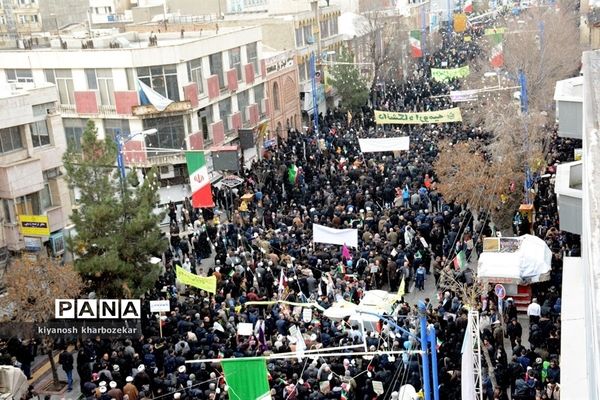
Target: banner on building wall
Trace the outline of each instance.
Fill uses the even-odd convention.
[[[50,236],[50,230],[48,216],[44,215],[19,215],[20,232],[24,236]]]
[[[457,68],[443,69],[432,68],[431,71],[432,79],[437,80],[435,81],[442,82],[447,81],[453,79],[457,79],[466,77],[470,74],[470,70],[468,65],[461,67]]]
[[[375,110],[375,116],[376,124],[420,124],[437,123],[460,122],[462,121],[462,116],[459,107],[449,109],[429,112],[410,113],[390,112]]]
[[[359,139],[360,148],[362,153],[371,152],[401,151],[409,150],[409,142],[410,140],[408,136],[404,137],[386,138]]]

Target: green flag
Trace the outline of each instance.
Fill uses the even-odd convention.
[[[292,164],[288,169],[288,179],[290,184],[294,185],[296,182],[297,171],[298,169],[296,165],[294,164]]]
[[[267,373],[266,360],[262,359],[247,359],[241,358],[239,359],[233,359],[223,360],[221,363],[225,376],[225,380],[229,388],[228,395],[230,400],[264,400],[271,399]]]

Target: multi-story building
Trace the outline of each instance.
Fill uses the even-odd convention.
[[[119,22],[133,22],[131,9],[132,3],[128,0],[89,0],[89,8],[91,23],[96,24]]]
[[[600,130],[600,95],[598,91],[600,84],[600,51],[583,53],[582,68],[583,76],[558,82],[556,87],[557,113],[559,121],[559,136],[582,140],[581,159],[559,165],[556,176],[556,189],[561,229],[581,236],[581,253],[563,257],[561,319],[561,397],[567,399],[596,399],[600,398],[600,342],[600,250],[600,191],[597,169],[600,165],[600,151],[598,137]]]
[[[18,38],[31,36],[33,34],[42,32],[42,18],[40,14],[39,0],[0,0],[0,41],[5,42],[11,42]]]
[[[301,125],[301,118],[300,104],[297,92],[298,84],[298,72],[293,51],[282,51],[284,52],[264,53],[267,76],[266,81],[269,111],[268,114],[270,131],[275,133],[276,137],[287,136],[287,129],[293,127],[298,129]]]
[[[150,33],[140,34],[133,32],[93,39],[93,48],[82,49],[81,40],[62,38],[63,46],[56,40],[52,40],[52,47],[25,51],[19,50],[0,50],[0,81],[18,85],[54,83],[57,88],[67,143],[75,148],[79,147],[82,133],[89,118],[96,123],[100,137],[112,139],[119,133],[126,135],[156,128],[156,134],[148,136],[137,135],[124,145],[125,162],[144,168],[160,165],[161,181],[160,197],[163,203],[182,200],[189,192],[183,149],[206,150],[209,171],[212,164],[211,150],[225,144],[235,145],[238,139],[237,130],[241,128],[256,128],[266,115],[267,103],[264,81],[266,74],[265,64],[261,60],[262,47],[260,28],[221,28],[218,34],[213,31],[191,33]],[[140,103],[138,79],[158,93],[174,102],[160,112],[153,106]]]
[[[69,190],[61,172],[62,156],[67,147],[61,117],[57,110],[58,97],[54,84],[41,83],[27,90],[14,89],[16,85],[4,85],[0,87],[0,204],[0,262],[4,261],[6,253],[24,250],[42,250],[45,243],[49,251],[58,256],[64,251],[63,229],[67,226],[71,212]],[[21,222],[23,218],[33,216],[48,220],[49,235],[33,235],[23,231]]]

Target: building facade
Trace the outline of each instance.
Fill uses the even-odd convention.
[[[0,1],[0,41],[5,42],[11,42],[18,38],[31,36],[33,34],[42,32],[42,19],[40,12],[39,0],[9,0],[5,1]]]
[[[209,170],[212,169],[211,149],[227,144],[234,145],[239,141],[237,131],[242,128],[255,129],[266,116],[267,100],[264,84],[266,71],[262,58],[261,32],[259,28],[236,28],[204,33],[182,38],[180,33],[143,33],[129,32],[121,35],[94,38],[93,48],[82,49],[80,40],[62,38],[67,48],[62,48],[56,39],[50,48],[28,51],[12,50],[0,51],[0,81],[15,85],[30,85],[48,82],[56,84],[67,144],[77,149],[88,119],[94,121],[102,138],[113,139],[119,133],[125,136],[154,128],[158,133],[148,136],[136,135],[124,145],[124,157],[127,164],[143,168],[160,167],[161,187],[159,192],[162,203],[181,200],[190,193],[183,150],[206,150]],[[138,80],[174,102],[161,112],[152,105],[140,103]]]
[[[53,255],[61,255],[64,249],[63,229],[67,227],[71,210],[69,190],[61,172],[62,156],[67,147],[61,117],[57,110],[58,97],[54,85],[44,83],[24,91],[4,84],[0,90],[0,201],[2,205],[0,213],[2,223],[0,231],[0,263],[8,252],[15,252],[26,249],[31,250],[42,250],[44,243]],[[20,221],[25,217],[40,216],[47,219],[49,234],[35,235],[23,232]]]
[[[269,126],[270,134],[270,138],[279,137],[287,137],[287,130],[292,127],[298,129],[301,127],[301,114],[299,97],[297,93],[298,83],[298,71],[293,51],[287,51],[278,53],[271,55],[265,54],[265,61],[267,76],[266,88],[267,88]]]

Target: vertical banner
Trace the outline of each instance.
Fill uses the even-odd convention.
[[[211,184],[206,163],[205,156],[203,151],[187,151],[185,154],[187,163],[187,167],[190,181],[192,196],[192,206],[195,208],[199,208],[214,207],[214,202],[212,196]]]
[[[490,58],[490,63],[493,68],[498,68],[502,67],[504,63],[503,50],[503,35],[500,33],[498,33],[490,36],[491,44],[492,44]]]
[[[421,44],[421,39],[422,35],[420,30],[412,30],[414,31],[410,31],[409,40],[411,51],[411,56],[414,58],[418,58],[423,56],[423,54]]]
[[[247,360],[242,358],[238,359],[233,359],[223,360],[221,363],[225,377],[225,380],[229,388],[227,393],[230,400],[264,400],[271,399],[267,371],[266,360],[262,359],[255,359]]]

